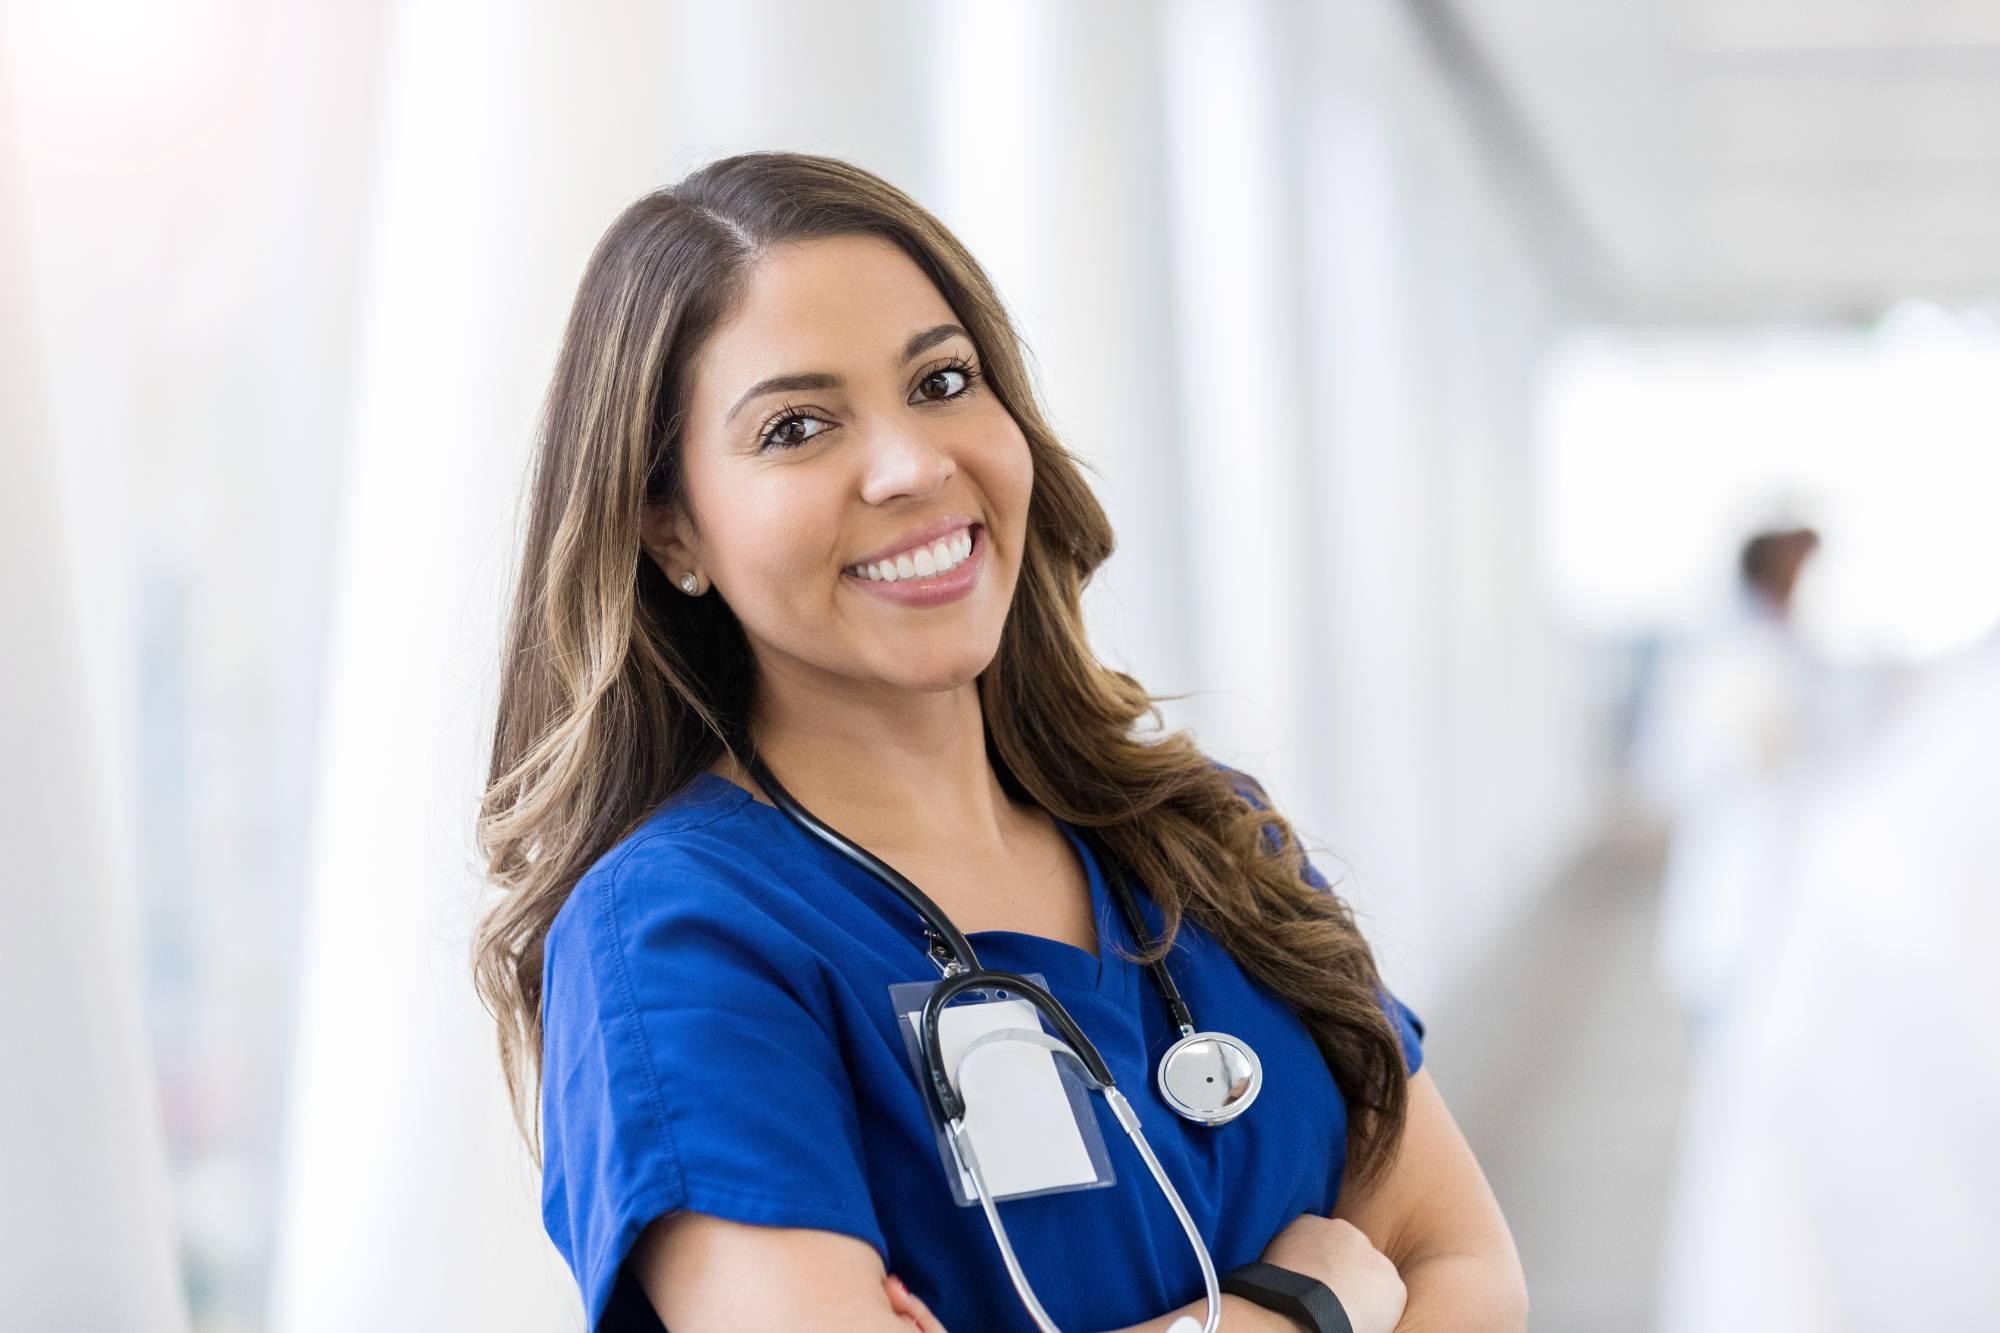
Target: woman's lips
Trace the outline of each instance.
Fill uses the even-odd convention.
[[[908,607],[926,607],[952,602],[964,597],[976,586],[986,566],[989,544],[982,525],[974,524],[968,530],[972,540],[972,548],[964,560],[945,573],[890,581],[872,579],[844,570],[841,578],[866,592],[889,602]]]
[[[896,544],[883,548],[868,556],[848,563],[846,569],[864,569],[868,565],[906,555],[913,555],[918,548],[930,546],[939,539],[955,535],[976,525],[977,521],[972,515],[954,514],[940,517],[918,528],[905,533]]]

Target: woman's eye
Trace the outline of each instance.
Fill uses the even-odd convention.
[[[822,419],[803,412],[789,412],[774,421],[760,438],[763,449],[796,448],[824,431],[827,423]],[[802,433],[793,427],[802,427],[808,423],[817,423],[822,429]]]
[[[972,367],[963,363],[953,363],[928,372],[919,383],[919,395],[929,401],[943,401],[962,396],[970,390],[974,373]],[[947,387],[939,393],[927,393],[928,387],[940,383],[948,385],[954,375],[964,386],[954,389]]]

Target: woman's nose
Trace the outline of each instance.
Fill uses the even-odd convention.
[[[925,496],[933,493],[955,473],[956,465],[950,451],[926,435],[921,427],[913,426],[880,432],[868,444],[862,489],[863,498],[873,504],[904,495]]]

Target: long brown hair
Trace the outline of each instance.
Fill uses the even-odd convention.
[[[677,596],[639,542],[642,505],[682,502],[682,434],[696,359],[767,250],[788,242],[861,233],[893,241],[925,271],[975,342],[986,381],[1019,425],[1031,450],[1034,479],[1020,576],[996,655],[977,680],[990,758],[1009,793],[1098,834],[1159,903],[1167,929],[1142,961],[1164,955],[1185,916],[1209,932],[1248,973],[1291,1005],[1312,1033],[1349,1105],[1348,1178],[1367,1182],[1392,1160],[1408,1102],[1401,1044],[1382,1007],[1377,966],[1344,901],[1303,881],[1303,849],[1253,778],[1217,767],[1184,731],[1160,735],[1159,697],[1095,657],[1081,617],[1081,590],[1114,548],[1113,532],[1077,461],[1046,424],[1024,368],[1021,341],[983,269],[936,218],[887,182],[843,160],[768,151],[725,158],[633,203],[615,220],[587,262],[559,353],[529,481],[524,545],[504,650],[491,764],[477,831],[498,900],[481,920],[473,950],[476,987],[498,1021],[500,1057],[522,1131],[537,1150],[544,937],[570,891],[591,864],[726,751],[743,761],[756,667],[740,625],[721,597]]]

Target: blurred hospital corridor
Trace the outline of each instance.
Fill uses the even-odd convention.
[[[1440,1009],[1429,1046],[1438,1061],[1440,1083],[1507,1212],[1530,1281],[1534,1328],[1549,1333],[1650,1329],[1675,1155],[1683,1127],[1686,1073],[1681,1022],[1653,967],[1664,846],[1654,830],[1616,825],[1572,867],[1466,982],[1455,1003]]]

